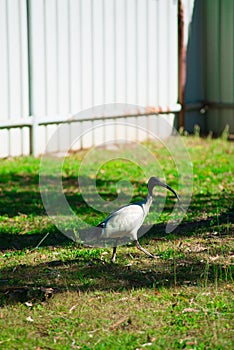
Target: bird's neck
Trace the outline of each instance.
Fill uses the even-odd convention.
[[[151,194],[148,194],[146,199],[145,204],[146,208],[149,210],[153,200],[153,198]]]

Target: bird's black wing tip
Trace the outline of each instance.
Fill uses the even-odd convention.
[[[99,227],[104,228],[105,226],[105,222],[103,222],[99,223],[96,227]]]

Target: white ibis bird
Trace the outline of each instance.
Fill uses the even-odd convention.
[[[152,203],[153,197],[152,198],[154,186],[160,186],[168,189],[175,195],[178,200],[180,199],[176,192],[172,188],[166,184],[162,183],[157,177],[151,177],[148,182],[148,194],[145,200],[140,201],[135,203],[129,204],[118,209],[109,215],[104,221],[100,223],[97,227],[101,229],[100,233],[100,237],[103,238],[116,239],[115,246],[113,247],[112,262],[115,262],[117,246],[118,240],[124,237],[127,237],[131,240],[135,241],[137,248],[144,252],[148,256],[153,258],[154,256],[140,245],[138,241],[137,233],[139,229],[143,224],[144,220],[148,213]]]

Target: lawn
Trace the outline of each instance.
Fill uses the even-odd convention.
[[[91,248],[73,241],[62,234],[47,215],[41,199],[39,186],[40,160],[29,157],[0,160],[0,349],[194,349],[234,349],[234,300],[233,296],[234,222],[233,206],[234,190],[234,144],[224,139],[201,138],[195,137],[181,137],[193,164],[193,190],[191,202],[182,223],[171,233],[165,233],[165,227],[176,201],[169,192],[164,205],[166,191],[160,191],[143,226],[151,228],[140,240],[141,245],[158,257],[151,260],[132,244],[118,247],[116,263],[110,263],[111,247]],[[108,205],[115,205],[115,199],[130,189],[124,183],[118,188],[119,181],[128,179],[132,184],[132,202],[144,198],[147,194],[147,170],[153,169],[151,161],[146,161],[143,168],[136,163],[112,157],[116,150],[102,149],[95,155],[94,160],[108,154],[107,159],[115,159],[103,163],[95,175],[98,193],[107,205],[102,213],[97,208],[87,205],[77,184],[77,171],[88,151],[83,151],[69,155],[64,161],[62,173],[64,190],[67,200],[74,213],[88,223],[97,224],[107,215]],[[180,193],[178,183],[180,175],[166,148],[148,141],[143,146],[154,155],[168,184]],[[87,179],[92,179],[94,161],[84,170]],[[160,215],[156,215],[159,206],[164,209]],[[129,197],[123,195],[120,199],[124,202]]]

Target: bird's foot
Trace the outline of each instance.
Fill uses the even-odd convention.
[[[115,256],[111,258],[111,262],[114,263],[115,263],[116,259],[116,257]]]

